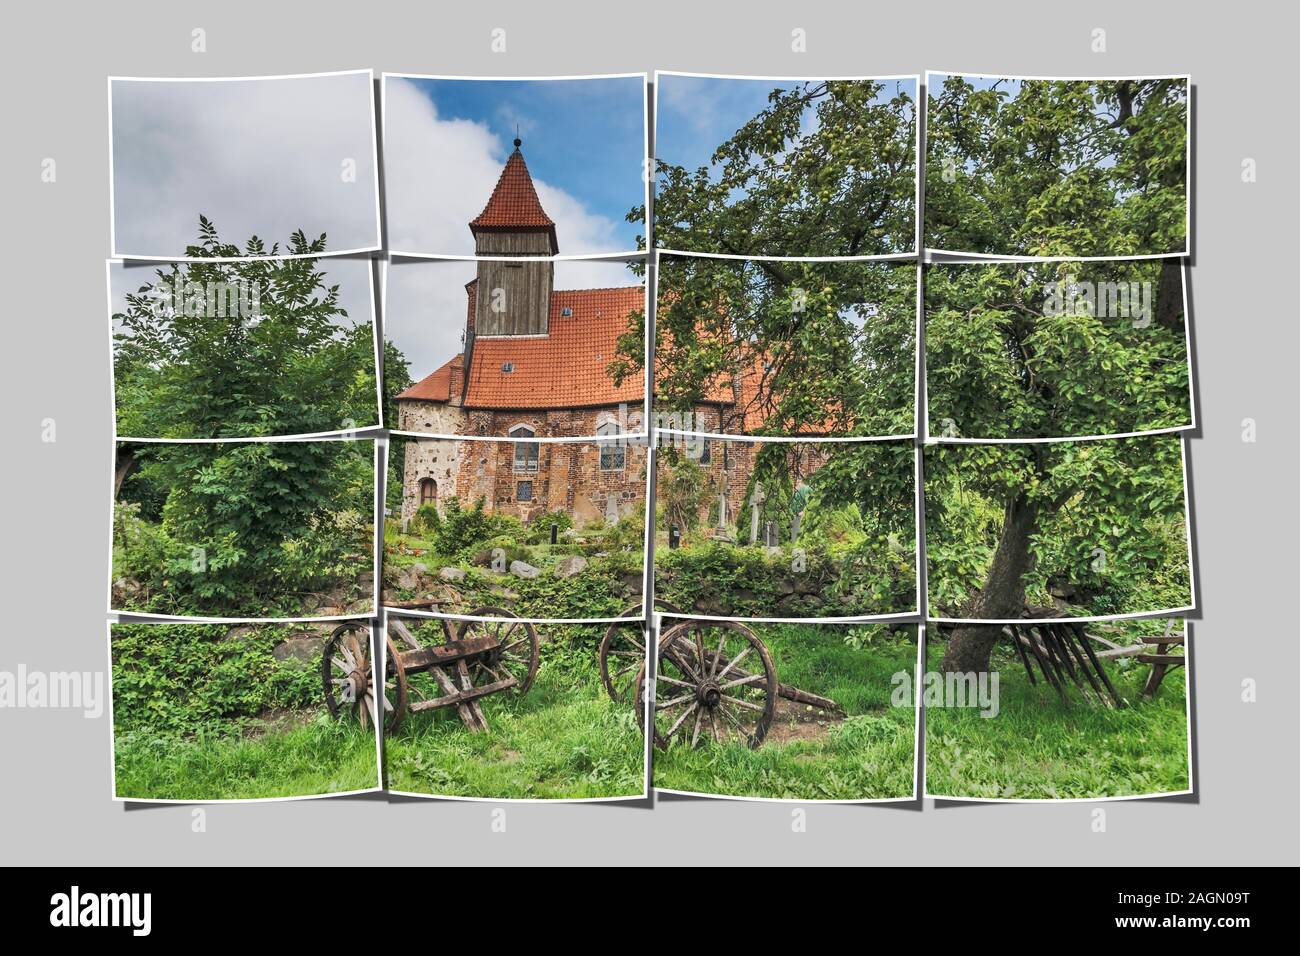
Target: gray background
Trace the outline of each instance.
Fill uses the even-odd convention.
[[[1190,445],[1202,620],[1194,626],[1197,797],[1102,804],[875,807],[808,805],[807,832],[791,833],[789,805],[663,798],[654,810],[620,805],[508,806],[506,833],[491,833],[492,804],[352,799],[207,807],[207,833],[192,833],[188,806],[130,809],[110,801],[109,722],[59,710],[0,710],[0,861],[71,863],[335,863],[370,839],[376,861],[410,863],[432,850],[441,861],[833,863],[980,865],[1017,862],[1134,863],[1237,863],[1296,860],[1295,637],[1288,607],[1295,596],[1295,311],[1289,286],[1296,211],[1294,98],[1288,97],[1296,21],[1261,5],[1229,5],[1205,14],[1181,4],[1094,3],[1086,5],[961,3],[819,6],[753,2],[728,8],[665,1],[646,7],[605,3],[446,5],[224,3],[197,11],[174,3],[14,5],[3,32],[5,149],[0,150],[5,318],[3,404],[10,437],[3,475],[5,512],[0,670],[101,670],[106,666],[104,607],[111,417],[103,260],[109,243],[105,76],[257,75],[372,67],[377,70],[513,76],[665,69],[745,74],[816,75],[922,72],[925,68],[1048,75],[1192,74],[1196,92],[1193,312],[1202,435]],[[489,53],[489,30],[507,28],[508,53]],[[208,53],[190,53],[190,29],[207,29]],[[1107,29],[1109,53],[1090,53],[1092,28]],[[1257,159],[1259,182],[1240,183],[1242,157]],[[808,53],[790,53],[790,30],[807,29]],[[1258,680],[1258,704],[1240,703],[1242,679]],[[57,184],[39,181],[44,157],[58,160]],[[57,443],[41,443],[41,419],[57,420]],[[1245,417],[1258,421],[1258,443],[1239,440]],[[1091,830],[1093,807],[1106,806],[1107,833]]]

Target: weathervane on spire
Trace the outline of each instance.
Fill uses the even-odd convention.
[[[519,125],[517,121],[516,126],[516,136],[513,142],[516,149],[519,149],[521,146],[521,140],[519,134]]]

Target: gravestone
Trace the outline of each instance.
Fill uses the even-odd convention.
[[[750,498],[751,512],[751,517],[749,541],[750,546],[756,544],[758,539],[760,509],[762,504],[765,500],[765,494],[761,486],[757,486]]]

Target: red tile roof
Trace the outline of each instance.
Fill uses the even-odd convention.
[[[544,336],[479,337],[474,342],[465,401],[467,408],[504,409],[568,408],[623,404],[641,405],[644,394],[644,376],[632,374],[616,387],[606,368],[617,356],[617,339],[628,329],[629,315],[646,307],[644,286],[572,290],[554,290],[551,297],[548,334]],[[561,315],[565,308],[572,310],[572,315]],[[502,371],[507,362],[512,371]]]
[[[463,362],[463,355],[458,354],[432,373],[397,395],[397,399],[408,399],[441,402],[448,402],[451,398],[452,370],[461,366]]]
[[[554,229],[555,223],[544,210],[537,195],[535,187],[516,141],[516,148],[505,164],[491,197],[479,216],[470,222],[471,229],[485,228],[496,229],[517,229],[521,228]]]

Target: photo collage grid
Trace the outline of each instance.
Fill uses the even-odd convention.
[[[359,72],[213,80],[109,79],[111,255],[106,264],[115,422],[108,604],[116,800],[276,800],[366,792],[493,801],[647,800],[655,792],[806,802],[1101,800],[1192,792],[1187,618],[1197,607],[1185,449],[1197,426],[1189,307],[1191,83],[1187,76],[1086,79],[937,74],[789,79],[673,73],[510,79]]]

